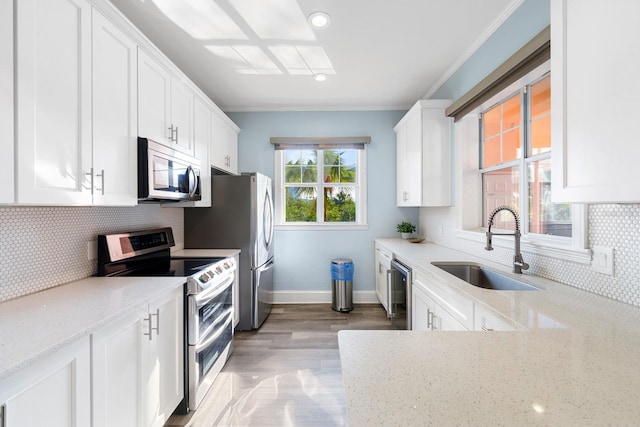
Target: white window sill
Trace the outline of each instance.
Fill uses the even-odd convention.
[[[531,238],[523,237],[520,242],[522,252],[544,256],[582,264],[589,265],[592,257],[591,250],[572,246],[549,242]],[[486,235],[484,230],[473,231],[467,230],[456,230],[457,237],[463,239],[479,243],[486,244]],[[503,248],[514,248],[514,236],[499,236],[493,235],[492,240],[493,246]]]
[[[282,224],[280,225],[275,225],[274,228],[276,230],[285,230],[289,231],[296,230],[312,231],[314,230],[318,231],[323,230],[323,231],[330,230],[364,230],[368,229],[368,224]]]

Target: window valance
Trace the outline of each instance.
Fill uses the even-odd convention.
[[[364,149],[365,145],[371,142],[371,137],[367,136],[360,136],[356,137],[271,137],[270,142],[276,150],[280,150],[292,148],[305,149]]]

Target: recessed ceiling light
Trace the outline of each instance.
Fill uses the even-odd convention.
[[[323,81],[327,80],[327,75],[323,73],[317,73],[313,75],[314,80],[319,82],[323,82]]]
[[[327,28],[330,24],[331,20],[330,16],[326,13],[321,11],[311,13],[308,17],[308,21],[311,25],[313,27],[317,29],[322,29]]]

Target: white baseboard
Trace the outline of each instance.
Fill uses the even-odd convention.
[[[331,304],[332,300],[332,291],[274,291],[272,295],[274,304],[305,304],[324,303]],[[369,291],[353,291],[353,300],[354,304],[375,304],[379,303],[375,290]]]

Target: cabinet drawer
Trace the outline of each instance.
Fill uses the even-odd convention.
[[[474,323],[476,331],[517,331],[526,329],[517,323],[504,317],[490,309],[479,304],[475,305]]]

